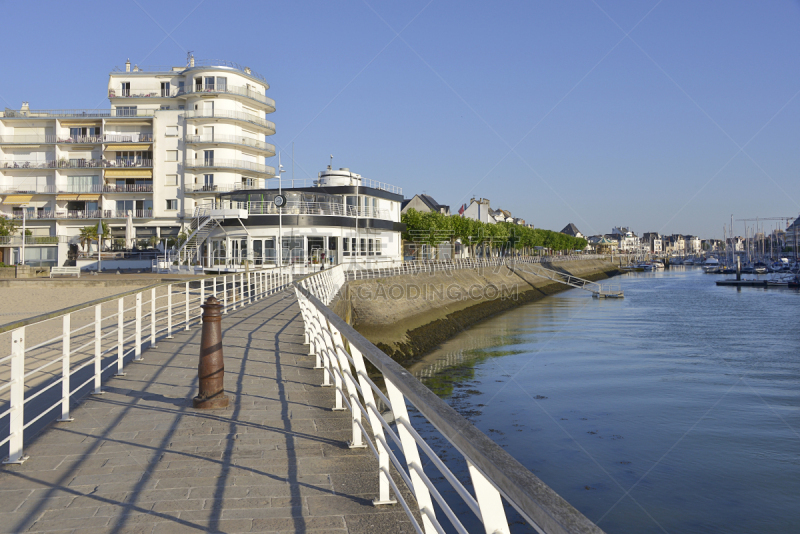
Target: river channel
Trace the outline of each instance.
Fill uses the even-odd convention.
[[[438,394],[606,532],[733,533],[787,533],[800,531],[800,291],[783,289],[716,287],[716,275],[705,275],[699,268],[677,267],[658,273],[630,273],[614,279],[625,291],[625,300],[598,300],[582,290],[570,290],[486,320],[442,345],[410,369]],[[446,457],[458,472],[457,460]]]

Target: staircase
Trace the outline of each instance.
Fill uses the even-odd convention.
[[[197,207],[194,216],[189,228],[190,235],[177,252],[176,254],[179,265],[192,265],[196,262],[201,261],[200,254],[202,244],[208,236],[219,224],[219,219],[212,216],[210,209]]]
[[[594,298],[623,298],[624,294],[619,286],[603,285],[565,273],[545,268],[538,264],[515,264],[511,263],[506,266],[511,270],[522,272],[545,278],[549,280],[576,288],[586,290],[591,292]]]

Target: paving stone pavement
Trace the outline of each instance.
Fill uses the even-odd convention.
[[[232,404],[225,410],[201,411],[191,408],[191,398],[196,395],[200,327],[178,333],[143,354],[143,362],[127,364],[124,377],[115,377],[104,384],[105,395],[87,397],[72,411],[73,423],[54,423],[25,448],[30,459],[21,465],[4,465],[0,471],[0,533],[15,532],[104,533],[251,532],[412,533],[413,528],[399,505],[375,507],[371,502],[378,492],[377,463],[369,449],[349,449],[350,412],[332,412],[334,389],[319,387],[322,376],[303,343],[302,319],[293,291],[284,291],[222,317],[226,391]]]

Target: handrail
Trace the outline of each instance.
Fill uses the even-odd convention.
[[[154,347],[158,339],[169,338],[178,326],[186,330],[202,321],[202,308],[206,295],[220,295],[224,313],[247,305],[288,286],[292,279],[291,273],[264,269],[240,274],[187,279],[181,282],[168,282],[137,289],[0,326],[0,336],[11,336],[3,340],[3,346],[11,346],[11,354],[0,358],[0,363],[10,361],[10,376],[0,382],[0,393],[9,388],[8,408],[0,417],[8,417],[7,426],[0,429],[0,447],[8,444],[8,458],[4,463],[23,463],[27,458],[23,453],[25,430],[45,416],[58,417],[51,412],[61,406],[61,421],[70,421],[71,400],[88,385],[94,381],[93,393],[100,393],[103,379],[114,369],[119,375],[127,362],[141,360],[144,347]],[[53,386],[62,385],[60,398],[47,407],[42,399],[34,405],[29,402],[47,392],[54,397]],[[79,371],[94,366],[94,373],[78,387],[72,387],[71,381]],[[94,320],[75,314],[94,309]],[[43,371],[59,364],[62,370],[49,372],[40,377]],[[27,338],[38,336],[46,339],[25,344]],[[124,299],[134,297],[134,305],[126,308]],[[87,324],[73,325],[73,317]],[[102,306],[117,301],[112,310]],[[62,333],[53,336],[53,326]]]
[[[475,490],[476,511],[469,499],[464,499],[488,532],[510,532],[501,500],[504,499],[519,512],[526,521],[539,531],[549,533],[598,533],[602,531],[520,463],[388,356],[382,352],[327,307],[344,282],[343,272],[334,268],[293,283],[300,305],[305,327],[305,339],[323,372],[323,385],[334,385],[336,392],[335,409],[350,408],[353,419],[353,446],[360,446],[364,438],[379,461],[379,502],[390,502],[389,486],[395,487],[388,472],[389,460],[393,463],[416,498],[426,532],[443,531],[433,511],[431,496],[443,505],[437,490],[426,476],[417,446],[421,436],[414,430],[406,409],[406,401],[411,403],[425,419],[435,427],[466,460]],[[396,429],[395,433],[376,407],[373,395],[377,395],[391,408]],[[363,358],[382,374],[387,394],[383,394],[369,377]],[[384,429],[400,447],[406,460],[406,467],[399,463],[384,439]],[[442,509],[458,531],[465,531],[458,518],[445,505]],[[400,500],[416,530],[423,530],[394,487],[395,497]],[[445,477],[463,498],[466,490],[455,478],[445,473]],[[362,413],[368,416],[374,442],[362,425]]]
[[[150,168],[154,165],[152,159],[135,158],[131,159],[124,158],[116,159],[97,159],[75,158],[69,159],[64,158],[57,160],[13,160],[7,159],[0,161],[0,166],[5,169],[34,169],[57,168]]]
[[[175,66],[142,66],[134,65],[132,72],[162,72],[181,73],[186,70],[194,68],[209,67],[222,67],[235,69],[247,75],[264,82],[268,86],[265,78],[259,74],[247,67],[227,60],[213,59],[194,59],[193,65]],[[130,72],[125,68],[115,66],[111,72]]]
[[[98,109],[73,109],[51,110],[6,110],[0,113],[0,117],[5,118],[25,119],[58,118],[66,117],[75,118],[98,118],[143,117],[153,117],[156,110],[150,109],[133,110],[123,109],[100,110]]]
[[[274,99],[270,98],[263,94],[252,90],[247,87],[233,86],[227,86],[223,87],[217,86],[211,87],[204,85],[199,88],[194,84],[187,87],[182,94],[190,95],[193,94],[229,94],[241,96],[252,99],[265,105],[275,111],[275,103]]]
[[[185,119],[220,118],[238,120],[248,122],[262,127],[275,134],[275,124],[257,115],[243,112],[220,110],[209,110],[211,111],[199,110],[189,110],[184,112]]]
[[[196,135],[186,135],[185,141],[187,144],[208,143],[222,143],[242,145],[273,153],[275,153],[275,146],[262,140],[256,139],[242,135],[238,136],[230,135],[215,134],[211,137]]]
[[[206,160],[202,160],[190,161],[184,164],[184,168],[231,168],[271,175],[275,174],[274,167],[263,164],[242,160],[238,160],[217,158]]]

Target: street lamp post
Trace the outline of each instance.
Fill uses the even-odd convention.
[[[279,267],[279,280],[282,275],[282,266],[283,262],[282,251],[282,213],[283,205],[278,206],[279,220],[278,245],[277,249],[278,253]],[[281,176],[285,171],[281,163],[281,156],[279,152],[278,180],[279,178],[279,196],[282,200],[283,197],[282,192],[282,181]]]
[[[23,216],[22,237],[21,255],[19,264],[25,265],[25,255],[26,233],[26,220],[27,204],[23,204],[22,207]]]

